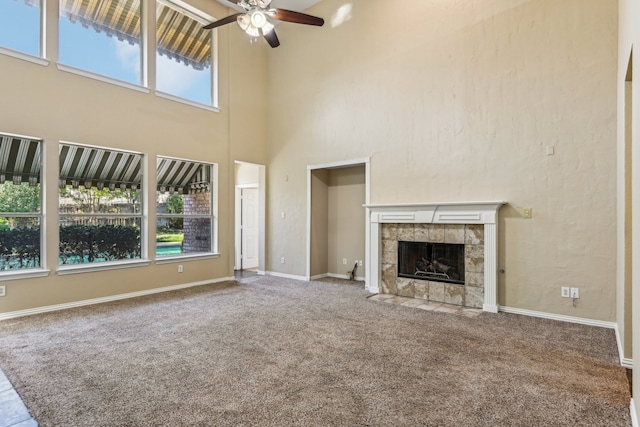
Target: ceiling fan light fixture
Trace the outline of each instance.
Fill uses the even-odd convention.
[[[260,10],[256,10],[251,13],[251,15],[250,19],[252,26],[253,26],[257,28],[263,28],[268,22],[266,15]]]
[[[251,18],[249,15],[245,14],[238,17],[237,20],[238,24],[244,32],[245,31],[251,38],[256,38],[260,36],[259,29],[252,25]]]

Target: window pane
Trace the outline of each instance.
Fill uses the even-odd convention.
[[[0,0],[0,46],[5,47],[35,56],[40,56],[40,0]]]
[[[79,217],[63,217],[60,222],[60,253],[59,264],[77,264],[134,259],[139,259],[141,255],[141,242],[140,238],[141,222],[141,217],[103,218]]]
[[[157,220],[156,247],[156,254],[158,257],[205,253],[212,253],[211,236],[211,218],[168,217],[164,217]]]
[[[28,183],[15,184],[12,182],[7,181],[0,185],[0,213],[33,213],[40,212],[41,200],[41,191],[40,184],[32,185]]]
[[[104,2],[78,2],[71,0],[60,0],[59,39],[59,61],[64,64],[134,84],[141,84],[141,51],[140,2],[127,0],[116,0]]]
[[[156,257],[169,256],[177,256],[183,254],[184,225],[184,221],[182,217],[165,217],[157,219],[156,246]]]
[[[211,31],[201,29],[206,21],[199,22],[186,14],[178,7],[168,2],[164,3],[157,2],[157,11],[156,36],[157,40],[156,59],[156,90],[206,105],[212,105],[212,88],[211,45],[212,35]]]
[[[36,217],[0,217],[0,270],[10,270],[40,267],[40,220]]]
[[[77,264],[134,259],[141,258],[142,194],[140,187],[143,176],[143,158],[140,154],[72,144],[60,144],[59,202],[60,222],[60,259],[59,264]]]

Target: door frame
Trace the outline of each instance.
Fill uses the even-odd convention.
[[[234,207],[235,211],[234,216],[234,242],[233,257],[230,263],[233,269],[237,268],[236,261],[236,256],[238,249],[238,244],[237,240],[239,235],[237,231],[241,222],[238,218],[240,211],[239,207],[240,201],[238,196],[239,188],[257,188],[258,190],[258,274],[265,275],[266,257],[266,250],[265,252],[266,241],[265,237],[266,233],[266,166],[264,165],[236,160],[233,164],[245,164],[254,166],[258,168],[258,183],[246,184],[239,184],[235,185],[234,196]]]

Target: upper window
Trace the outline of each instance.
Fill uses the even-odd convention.
[[[142,227],[142,200],[143,158],[142,154],[102,148],[65,143],[60,145],[59,201],[60,233],[59,264],[79,264],[140,259],[142,255],[141,233]]]
[[[78,0],[60,0],[59,29],[59,61],[64,64],[119,80],[137,85],[141,84],[141,8],[139,0],[116,0],[104,1]]]
[[[35,268],[41,268],[41,225],[42,221],[40,172],[41,168],[41,141],[25,137],[0,134],[0,270],[13,270]]]
[[[0,46],[35,56],[41,56],[40,42],[41,38],[41,27],[40,23],[41,9],[41,4],[40,0],[0,0]]]
[[[178,159],[159,157],[157,161],[157,178],[156,207],[157,211],[156,242],[156,257],[176,256],[210,253],[215,251],[214,237],[215,223],[214,209],[215,191],[215,165]]]
[[[205,105],[213,105],[212,42],[213,32],[201,29],[208,21],[168,1],[158,0],[157,5],[156,41],[157,45],[156,54],[156,87],[158,91]]]

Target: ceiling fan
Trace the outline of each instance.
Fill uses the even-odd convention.
[[[308,25],[321,26],[324,24],[324,19],[299,12],[283,9],[273,8],[269,8],[272,0],[228,0],[231,2],[238,5],[243,8],[246,12],[231,15],[207,25],[202,28],[207,29],[213,29],[227,24],[236,21],[239,25],[247,34],[254,39],[262,35],[272,48],[278,47],[280,43],[275,31],[274,26],[269,20],[276,20]]]

